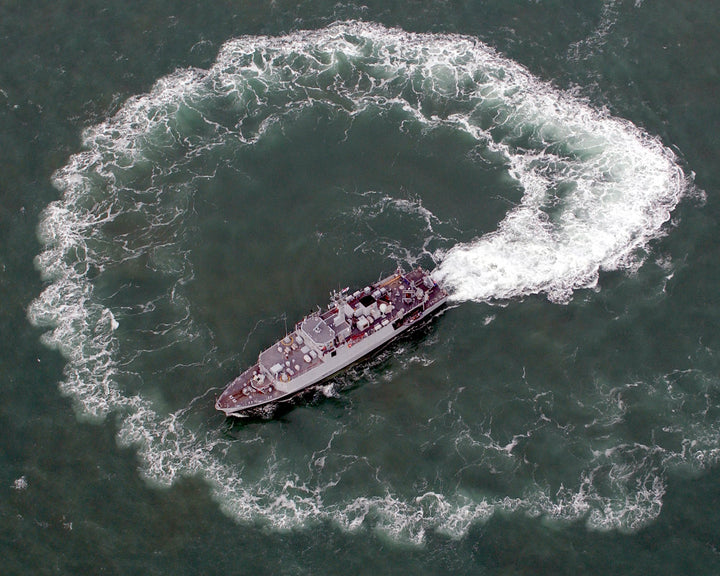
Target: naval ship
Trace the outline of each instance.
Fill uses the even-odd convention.
[[[263,406],[290,398],[311,386],[325,380],[384,346],[402,333],[436,313],[447,301],[448,293],[432,279],[427,271],[418,268],[406,273],[400,268],[396,273],[351,294],[347,289],[332,294],[331,301],[326,310],[319,309],[303,318],[285,337],[259,354],[258,361],[232,381],[216,400],[216,408],[229,416],[241,416],[255,412]]]

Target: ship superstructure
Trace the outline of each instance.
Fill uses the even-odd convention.
[[[242,415],[264,405],[286,399],[330,377],[380,348],[410,328],[437,312],[447,301],[448,293],[441,287],[421,267],[406,273],[399,269],[396,273],[351,294],[346,290],[334,293],[327,309],[310,314],[297,323],[293,331],[275,344],[259,354],[258,362],[232,381],[216,401],[216,408],[228,415]]]

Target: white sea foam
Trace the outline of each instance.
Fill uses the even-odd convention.
[[[25,476],[22,476],[18,478],[13,482],[13,489],[19,491],[23,491],[27,489],[28,485],[28,484],[27,480]]]
[[[568,54],[570,58],[580,60],[586,60],[599,52],[606,43],[607,39],[617,22],[620,8],[618,0],[604,0],[603,3],[599,21],[596,27],[588,37],[571,45]],[[642,0],[636,0],[636,7],[639,7]]]
[[[627,122],[606,116],[559,95],[552,106],[542,84],[535,89],[532,84],[523,87],[527,92],[518,105],[522,117],[515,120],[521,126],[527,124],[540,135],[542,150],[508,151],[511,172],[523,186],[524,195],[519,205],[508,213],[496,232],[481,237],[474,242],[453,247],[445,255],[435,275],[452,289],[454,300],[502,300],[534,293],[545,293],[552,301],[567,302],[575,289],[595,287],[600,271],[627,268],[638,262],[649,241],[659,236],[687,187],[686,180],[671,151]],[[567,150],[562,157],[552,150],[560,141]]]
[[[358,195],[362,201],[361,205],[353,209],[349,215],[351,222],[343,224],[349,236],[353,230],[358,230],[358,243],[354,249],[355,251],[370,252],[376,255],[387,256],[396,261],[412,267],[419,265],[424,258],[429,258],[434,261],[436,255],[431,244],[449,240],[438,230],[443,223],[429,210],[423,204],[421,198],[413,196],[406,198],[396,198],[378,191],[368,191]],[[415,245],[401,239],[378,233],[375,229],[376,223],[381,220],[386,219],[384,228],[401,227],[399,223],[409,219],[413,224],[412,229],[415,235]]]
[[[375,470],[375,479],[384,496],[329,496],[349,469],[372,466],[355,455],[341,455],[342,466],[330,472],[330,451],[313,454],[307,471],[288,470],[269,442],[266,467],[258,481],[248,481],[227,456],[234,443],[216,433],[193,429],[184,410],[165,414],[146,397],[125,391],[117,382],[120,371],[134,369],[146,350],[136,349],[124,329],[128,319],[164,308],[175,310],[171,319],[144,332],[176,343],[194,330],[190,307],[180,289],[194,274],[179,241],[186,226],[190,191],[163,187],[162,176],[186,170],[190,177],[212,177],[212,168],[201,174],[193,160],[214,146],[255,145],[272,127],[309,106],[322,104],[353,118],[367,108],[398,109],[427,129],[442,126],[465,132],[503,161],[524,190],[520,203],[508,213],[496,232],[433,255],[442,260],[435,274],[451,288],[454,300],[502,300],[537,292],[564,303],[577,288],[595,286],[600,270],[623,268],[638,262],[651,239],[657,237],[683,192],[686,181],[671,152],[630,123],[609,117],[537,80],[524,69],[471,38],[457,36],[412,34],[371,24],[352,22],[278,38],[246,37],[226,43],[211,70],[182,70],[158,81],[148,94],[129,99],[114,117],[84,133],[85,148],[54,176],[63,197],[46,208],[38,231],[45,248],[35,262],[49,285],[27,311],[32,323],[50,329],[42,338],[68,358],[61,390],[72,397],[80,417],[118,417],[120,442],[136,448],[146,478],[166,486],[187,473],[205,477],[225,512],[242,521],[264,521],[279,530],[330,519],[350,531],[371,525],[395,537],[420,543],[429,529],[458,537],[499,509],[566,519],[587,518],[591,526],[635,529],[657,515],[664,490],[663,466],[677,460],[707,461],[715,459],[713,439],[683,443],[683,454],[657,455],[652,448],[597,450],[580,478],[571,478],[554,494],[531,484],[523,496],[466,495],[423,489],[410,497]],[[97,297],[94,276],[138,261],[142,273],[170,279],[153,299],[111,310],[107,301]],[[468,427],[459,431],[457,442],[483,454],[479,461],[511,470],[520,462],[514,450],[532,431],[518,430],[511,442],[496,442],[489,431],[479,435]],[[416,198],[396,200],[375,192],[369,211],[395,210],[416,217],[426,238],[422,250],[436,233],[437,220]],[[594,479],[600,472],[609,476],[609,491],[600,493]],[[120,230],[107,239],[101,229],[112,223]],[[532,426],[548,426],[547,417]],[[246,441],[265,443],[260,436]]]

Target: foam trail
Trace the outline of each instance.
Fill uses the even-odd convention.
[[[400,539],[421,542],[429,529],[458,537],[499,509],[573,520],[586,517],[592,526],[637,528],[658,515],[665,464],[687,458],[708,463],[716,456],[706,448],[715,446],[712,433],[682,453],[659,454],[641,447],[593,452],[580,478],[567,478],[566,487],[551,495],[531,484],[522,495],[471,495],[397,486],[377,472],[369,479],[377,496],[337,495],[334,489],[346,474],[364,470],[372,458],[334,452],[332,443],[343,430],[333,429],[322,462],[337,460],[335,471],[303,461],[296,466],[262,435],[241,441],[262,443],[268,464],[258,480],[249,481],[227,455],[233,444],[215,430],[202,432],[192,425],[185,410],[164,410],[148,398],[148,390],[130,391],[119,382],[134,376],[151,389],[156,375],[145,362],[199,333],[184,286],[191,282],[192,182],[215,175],[214,149],[236,149],[258,144],[268,132],[312,106],[323,106],[351,122],[366,110],[401,111],[406,122],[427,130],[450,128],[469,135],[501,162],[523,188],[523,197],[493,233],[446,250],[436,273],[452,290],[455,300],[494,300],[543,292],[556,301],[566,302],[576,288],[594,286],[600,270],[634,265],[650,240],[658,235],[684,191],[684,177],[670,151],[629,123],[607,116],[535,79],[528,71],[471,38],[448,35],[413,34],[368,23],[349,22],[278,38],[248,37],[227,42],[210,70],[181,70],[159,81],[148,94],[129,99],[114,117],[85,131],[83,152],[74,155],[53,179],[63,196],[44,210],[39,235],[45,249],[35,261],[48,285],[27,311],[32,323],[48,328],[43,341],[61,350],[67,362],[61,389],[72,398],[79,416],[101,419],[111,414],[119,420],[119,442],[136,447],[146,478],[167,486],[186,473],[204,476],[224,510],[241,521],[264,521],[277,530],[330,520],[351,531],[370,524]],[[451,431],[481,453],[477,460],[512,470],[524,465],[513,444],[501,443],[468,427]],[[378,193],[369,198],[370,211],[414,214],[420,232],[438,238],[436,218],[418,201],[397,201]],[[596,490],[594,478],[609,469],[611,478],[606,493]],[[530,433],[548,422],[529,422]],[[463,425],[451,412],[452,426]],[[388,251],[401,251],[388,241]],[[106,295],[97,295],[103,281]]]
[[[534,293],[545,293],[552,301],[567,302],[575,289],[593,287],[597,283],[599,271],[626,268],[638,263],[648,242],[662,233],[662,227],[687,189],[686,177],[676,163],[673,153],[629,123],[576,105],[560,96],[552,107],[545,97],[528,93],[519,108],[523,117],[513,119],[520,125],[531,121],[539,151],[510,150],[503,142],[495,147],[506,150],[511,172],[525,190],[520,204],[509,212],[496,231],[467,244],[456,245],[446,253],[434,275],[452,289],[454,300],[502,300]],[[562,142],[565,150],[558,155],[556,142]]]

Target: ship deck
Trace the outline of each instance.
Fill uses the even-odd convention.
[[[307,344],[297,330],[296,330],[274,345],[262,352],[259,359],[260,363],[267,369],[273,372],[273,376],[283,379],[284,374],[288,379],[284,381],[297,377],[322,363],[322,357]]]

